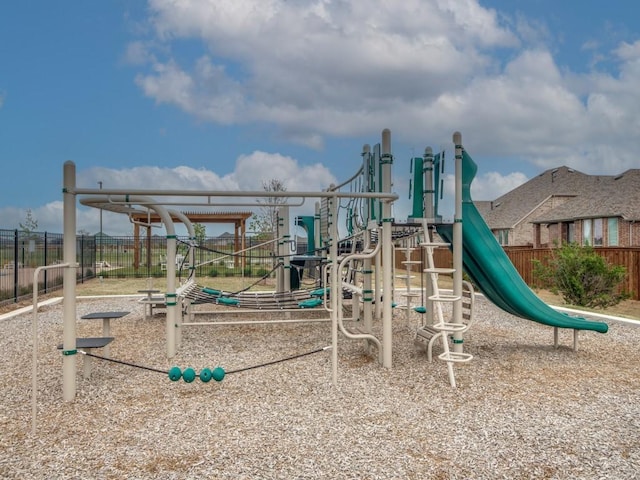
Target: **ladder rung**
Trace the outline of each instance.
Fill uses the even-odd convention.
[[[444,242],[423,242],[419,244],[421,245],[419,246],[426,247],[447,247],[447,249],[450,245],[450,243]]]
[[[436,295],[428,296],[429,300],[447,302],[454,302],[460,300],[461,298],[462,297],[456,295],[438,294],[440,295]]]
[[[438,331],[437,331],[430,326],[422,326],[416,330],[416,334],[419,338],[420,337],[429,339],[438,333]]]
[[[432,328],[439,331],[452,332],[458,332],[463,331],[467,329],[467,325],[458,323],[443,322],[441,323],[437,323],[432,326]]]
[[[412,264],[420,264],[423,262],[419,260],[410,260],[406,261],[403,261],[400,263],[409,265]]]
[[[451,274],[455,273],[456,269],[450,268],[444,268],[436,267],[434,268],[429,268],[422,270],[426,273],[445,274]]]
[[[450,352],[443,352],[437,357],[441,360],[448,362],[459,362],[457,363],[467,362],[473,359],[473,355],[466,353],[458,352],[454,352],[448,351]]]
[[[367,331],[364,327],[354,326],[350,326],[352,327],[345,327],[345,330],[349,333],[353,335],[371,335],[371,332]]]

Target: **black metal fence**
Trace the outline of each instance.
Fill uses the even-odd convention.
[[[33,289],[34,275],[36,268],[44,265],[54,266],[63,262],[63,235],[46,232],[25,232],[17,230],[0,230],[0,304],[11,302],[16,302],[32,294]],[[77,242],[78,282],[94,276],[95,248],[95,239],[91,236],[77,236]],[[63,267],[44,270],[39,275],[37,280],[39,293],[47,293],[62,287]]]
[[[166,238],[161,236],[141,237],[137,240],[132,236],[80,235],[75,238],[78,265],[77,282],[83,282],[98,276],[119,278],[134,277],[162,277],[166,275]],[[33,292],[33,277],[36,267],[61,264],[63,260],[63,235],[44,232],[25,232],[18,230],[0,230],[0,305],[27,299]],[[273,246],[255,237],[246,237],[245,242],[245,253],[233,254],[239,249],[233,236],[204,238],[196,249],[190,246],[186,238],[178,238],[176,261],[178,276],[186,277],[193,266],[198,276],[263,276],[273,268],[274,263]],[[63,267],[43,270],[38,277],[38,292],[44,294],[62,288]],[[189,265],[188,261],[191,247],[195,249],[195,265]]]

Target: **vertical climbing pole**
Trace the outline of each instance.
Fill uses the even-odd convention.
[[[363,302],[363,323],[365,331],[371,332],[373,325],[374,300],[373,277],[373,264],[370,258],[363,259],[363,294],[362,298]],[[364,144],[362,153],[363,163],[364,188],[368,193],[372,187],[369,174],[371,162],[371,149],[369,144]],[[366,232],[363,234],[367,236],[365,240],[368,245],[371,241],[371,231],[369,228],[369,222],[371,215],[370,208],[371,202],[368,199],[364,202],[365,208],[363,221],[366,226]]]
[[[434,162],[433,151],[431,147],[426,147],[422,164],[423,168],[422,172],[423,176],[424,191],[423,202],[423,217],[427,219],[427,224],[432,224],[435,220],[436,215],[435,208],[435,194],[433,173],[433,169]],[[426,309],[425,314],[425,325],[434,325],[434,314],[433,301],[429,298],[434,294],[430,276],[427,276],[427,281],[425,285],[425,300],[424,305]],[[425,238],[425,243],[428,232],[424,232]]]
[[[380,171],[379,165],[380,155],[380,144],[376,144],[372,153],[370,145],[363,145],[364,172],[366,177],[366,192],[377,192],[382,190],[379,188],[380,182],[376,172]],[[382,316],[381,299],[381,276],[380,272],[382,271],[381,256],[377,255],[374,260],[374,266],[376,274],[374,278],[373,291],[373,300],[374,304],[373,313],[376,319],[380,320]],[[367,203],[366,220],[367,230],[371,231],[373,225],[377,226],[377,213],[379,200],[373,199],[369,199]],[[377,242],[382,241],[378,235]]]
[[[383,349],[383,366],[387,368],[392,368],[392,309],[393,297],[392,274],[393,270],[392,237],[392,227],[393,221],[391,209],[391,202],[388,200],[382,200],[382,239],[377,241],[382,241],[382,260],[383,272],[382,270],[383,284],[382,289],[384,296],[382,317]],[[389,129],[382,130],[381,171],[381,193],[391,193],[391,171],[393,160],[391,153],[391,133]]]
[[[339,296],[342,296],[341,282],[339,278],[340,272],[338,272],[338,248],[337,209],[338,200],[335,196],[328,197],[328,228],[329,236],[328,240],[329,252],[329,294],[332,331],[332,383],[337,386],[338,345],[338,320]],[[330,185],[329,191],[334,191],[334,185]]]
[[[462,230],[463,226],[462,209],[462,141],[460,132],[453,133],[453,142],[455,146],[455,209],[453,231],[453,294],[458,297],[462,297],[463,256],[463,239]],[[453,351],[456,353],[463,353],[463,334],[455,331],[453,341]],[[460,301],[453,304],[453,323],[462,324],[462,305]]]
[[[63,262],[69,265],[64,269],[63,278],[63,337],[63,401],[71,401],[75,398],[76,392],[76,300],[76,209],[75,198],[76,176],[75,164],[68,160],[63,167],[63,213],[64,223]]]
[[[278,278],[278,288],[277,290],[279,293],[291,290],[290,254],[289,253],[290,248],[289,213],[289,206],[281,206],[278,210],[277,216],[278,220],[277,230],[277,234],[279,238],[278,245],[278,262],[283,265],[278,271],[283,273]]]
[[[315,202],[314,219],[314,244],[315,248],[313,252],[309,252],[313,255],[319,255],[318,249],[320,249],[322,244],[321,231],[321,221],[320,216],[321,206],[320,202]],[[325,255],[325,250],[321,248],[322,255]]]

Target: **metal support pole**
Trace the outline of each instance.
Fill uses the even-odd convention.
[[[462,153],[463,149],[460,131],[453,134],[453,140],[455,147],[455,210],[453,230],[453,267],[455,270],[453,274],[453,294],[461,298],[462,294],[463,260],[463,239],[462,230],[463,226],[462,209]],[[453,340],[453,351],[457,353],[463,353],[463,334],[460,332],[455,332]],[[453,303],[453,323],[462,323],[462,305],[460,300]]]
[[[69,266],[64,268],[63,279],[63,360],[62,364],[63,388],[63,401],[73,401],[76,394],[76,276],[77,263],[76,258],[76,211],[75,198],[76,174],[75,163],[68,161],[63,164],[63,262]]]
[[[391,202],[385,199],[382,204],[382,250],[383,284],[382,290],[384,295],[382,320],[383,366],[387,368],[392,368],[392,314],[393,292],[392,279],[393,265],[392,242],[392,219]],[[391,133],[389,129],[384,129],[382,133],[381,169],[382,193],[391,193],[391,168],[393,161],[391,153]]]
[[[99,210],[100,215],[99,217],[100,221],[99,232],[99,261],[102,262],[103,260],[103,210],[101,207]],[[102,190],[103,183],[102,181],[98,181],[99,189]]]
[[[279,260],[283,265],[283,288],[281,291],[285,292],[291,290],[291,258],[290,254],[291,244],[289,206],[281,206],[278,211],[278,235],[281,239],[278,244],[279,250]]]
[[[433,172],[433,152],[431,147],[426,147],[423,159],[423,180],[425,188],[424,205],[424,211],[423,215],[427,220],[422,224],[426,227],[435,221],[435,194]],[[429,299],[434,293],[431,279],[431,275],[426,275],[425,292],[425,325],[432,325],[435,323],[434,316],[434,302]],[[428,232],[423,232],[425,237],[424,241],[427,241],[427,235]],[[431,239],[431,234],[428,238]]]
[[[332,383],[337,386],[338,364],[338,308],[340,308],[339,299],[342,295],[342,288],[338,270],[339,266],[338,257],[338,244],[337,240],[338,236],[337,219],[337,199],[331,196],[328,200],[329,263],[330,275],[329,283],[331,319],[332,329]],[[330,190],[334,189],[332,184]]]

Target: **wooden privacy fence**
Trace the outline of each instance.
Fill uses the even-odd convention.
[[[605,258],[609,264],[623,266],[626,270],[626,276],[622,287],[625,291],[629,292],[634,300],[640,300],[640,247],[598,247],[593,250]],[[505,252],[520,275],[528,285],[533,286],[535,282],[533,272],[535,259],[546,265],[552,254],[552,248],[542,248],[536,249],[528,247],[504,247]],[[452,255],[450,251],[443,249],[436,249],[434,253],[434,261],[436,266],[449,268],[452,264]],[[404,253],[398,248],[395,260],[397,268],[403,269]],[[419,249],[412,251],[411,260],[421,260],[421,253]]]

